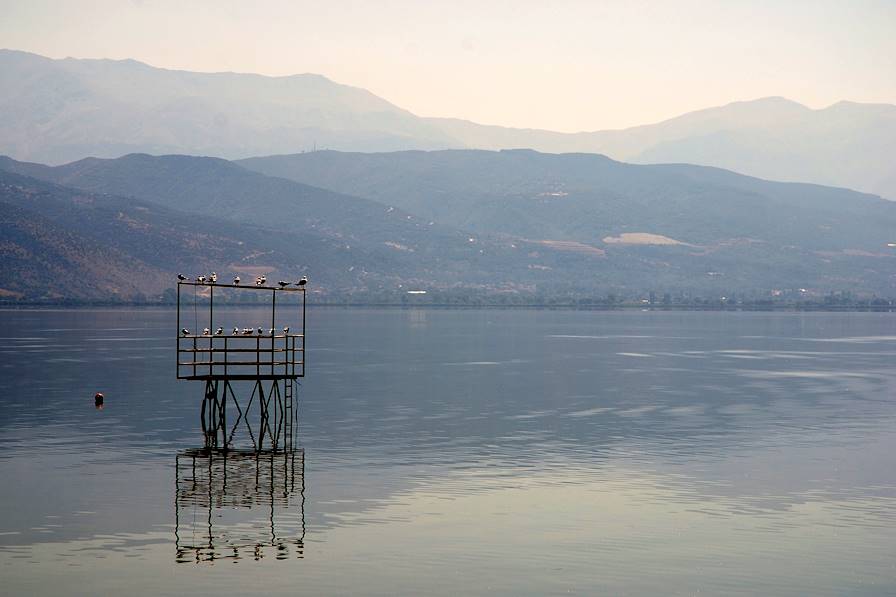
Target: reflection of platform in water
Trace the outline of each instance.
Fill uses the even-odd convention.
[[[176,561],[181,562],[213,562],[217,560],[237,560],[250,557],[256,560],[269,556],[279,559],[304,556],[304,454],[303,450],[258,451],[224,450],[204,448],[183,451],[176,456],[175,532],[176,544]]]

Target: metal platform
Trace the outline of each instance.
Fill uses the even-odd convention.
[[[177,378],[188,380],[294,380],[305,376],[305,350],[306,292],[304,287],[287,287],[188,282],[180,281],[177,286]],[[215,317],[215,290],[222,292],[261,292],[270,294],[270,316],[266,323],[269,330],[267,334],[213,334],[218,326]],[[209,330],[209,334],[200,334],[198,328],[187,334],[182,334],[183,287],[193,287],[195,311],[197,298],[196,291],[200,289],[208,294],[207,316],[203,316],[201,325]],[[284,313],[283,298],[295,296],[296,292],[302,299]],[[280,321],[277,317],[277,296],[282,297]],[[282,332],[284,323],[299,333]],[[195,326],[200,326],[196,317]]]
[[[299,423],[295,404],[295,385],[305,374],[305,352],[306,292],[304,286],[279,286],[226,284],[180,281],[177,286],[177,318],[176,367],[178,379],[204,381],[205,385],[201,409],[201,421],[206,447],[225,451],[233,449],[235,432],[243,426],[248,432],[254,454],[261,453],[267,444],[273,452],[293,449],[294,427]],[[256,333],[261,323],[255,320],[250,327],[241,326],[247,333],[214,334],[221,327],[215,319],[215,293],[262,292],[269,298],[269,313],[263,317],[268,333]],[[181,327],[185,289],[192,289],[193,327],[192,332]],[[203,303],[201,325],[199,316],[199,300]],[[237,391],[244,388],[242,404]],[[278,296],[281,300],[278,320]],[[204,333],[196,333],[201,326]],[[248,385],[235,382],[253,382]]]

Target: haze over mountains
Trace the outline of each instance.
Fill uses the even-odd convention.
[[[418,117],[362,89],[341,85],[315,74],[278,77],[228,73],[207,74],[157,69],[135,61],[50,59],[23,52],[0,50],[0,147],[0,151],[17,159],[59,164],[89,156],[114,157],[133,152],[209,155],[231,159],[273,154],[289,154],[321,147],[346,151],[388,151],[410,149],[483,148],[529,148],[542,151],[602,153],[619,160],[641,163],[681,162],[724,167],[742,173],[776,180],[809,182],[847,187],[896,199],[896,177],[891,156],[896,154],[896,105],[842,102],[817,111],[782,98],[767,98],[693,112],[664,122],[616,131],[567,133],[486,126],[462,120]]]
[[[459,120],[418,117],[360,89],[337,84],[315,74],[284,77],[168,71],[132,61],[52,59],[0,49],[0,154],[0,200],[0,298],[7,300],[152,300],[171,292],[175,271],[268,276],[272,280],[311,276],[315,290],[328,296],[395,297],[415,288],[462,302],[473,292],[499,296],[639,296],[648,291],[719,297],[740,293],[760,297],[779,290],[818,296],[837,289],[896,297],[896,203],[871,194],[816,184],[773,182],[735,172],[848,186],[896,197],[896,178],[890,157],[896,154],[896,106],[842,103],[816,111],[778,97],[698,111],[662,123],[618,131],[571,134],[483,126]],[[660,164],[624,163],[612,157],[638,162],[694,162]],[[693,164],[722,164],[728,170]]]
[[[130,155],[115,159],[90,158],[55,167],[0,158],[0,240],[0,294],[23,300],[53,299],[54,289],[70,280],[77,299],[156,297],[172,286],[173,271],[239,273],[246,279],[263,272],[272,280],[309,274],[317,289],[335,299],[347,293],[368,296],[414,288],[438,292],[551,294],[568,290],[581,296],[671,291],[714,296],[804,288],[814,297],[834,289],[891,296],[896,294],[896,254],[886,246],[896,228],[896,203],[851,191],[814,185],[773,183],[712,168],[681,165],[651,166],[623,164],[601,156],[582,154],[552,155],[523,150],[497,152],[452,150],[374,154],[323,152],[247,160],[239,164],[211,157]]]
[[[410,287],[472,290],[477,288],[534,290],[537,281],[574,282],[588,275],[589,259],[568,259],[566,254],[538,244],[480,237],[422,220],[406,212],[371,201],[258,174],[225,160],[184,156],[129,155],[115,160],[88,159],[57,167],[0,158],[0,298],[30,301],[62,299],[110,300],[155,299],[174,286],[173,274],[218,271],[224,279],[237,272],[247,281],[264,272],[273,281],[308,275],[314,280],[314,290],[337,300],[346,293],[362,293],[368,298]],[[540,270],[532,272],[527,249],[540,249]]]

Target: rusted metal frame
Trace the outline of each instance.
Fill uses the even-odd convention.
[[[262,381],[282,380],[293,379],[299,379],[299,377],[294,377],[287,375],[276,375],[272,376],[268,374],[257,376],[253,374],[230,374],[226,376],[222,374],[216,374],[212,376],[202,374],[195,377],[189,376],[184,376],[180,378],[181,380],[204,381],[212,380],[251,381],[261,380]]]
[[[201,348],[197,347],[196,353],[223,353],[226,351],[222,348]],[[256,348],[227,348],[228,352],[240,353],[245,352],[256,352]],[[271,348],[260,348],[259,351],[263,353],[271,353]],[[273,352],[285,352],[285,349],[281,348],[275,348]],[[192,349],[182,349],[181,352],[188,353],[193,353]],[[277,340],[284,338],[281,336],[276,336]],[[223,335],[217,338],[225,338]],[[252,338],[257,338],[257,336],[253,336]]]
[[[176,339],[177,361],[177,378],[180,378],[180,341],[181,331],[181,316],[180,312],[181,308],[181,282],[179,281],[177,285],[177,318]]]
[[[264,390],[259,379],[255,384],[258,391],[260,410],[260,421],[259,444],[259,450],[263,449],[263,442],[266,424],[267,424],[267,406],[264,394]]]
[[[226,400],[228,391],[230,393],[232,401],[236,407],[238,412],[238,417],[225,441],[225,447],[231,444],[236,430],[243,418],[243,412],[234,394],[229,381],[225,380],[223,392],[224,394],[224,400]],[[253,438],[253,447],[254,445],[254,436]]]
[[[226,431],[227,433],[226,412],[226,393],[222,392],[221,394],[220,407],[220,428],[222,437],[223,447],[226,451],[227,447],[227,438]],[[217,387],[219,382],[216,379],[216,398],[217,396]],[[226,460],[225,462],[225,485],[226,483]]]
[[[274,439],[274,445],[275,449],[279,442],[281,427],[285,419],[285,411],[283,407],[281,394],[279,385],[279,381],[272,381],[271,394],[272,396],[276,392],[276,400],[274,404],[276,433]],[[278,412],[278,405],[279,407],[279,415]]]
[[[306,325],[306,292],[304,288],[302,288],[302,355],[302,365],[303,377],[304,375],[305,351],[306,347],[305,343]]]
[[[245,417],[244,419],[251,438],[253,443],[253,447],[257,450],[261,449],[261,438],[259,438],[259,442],[257,446],[255,440],[254,436],[249,419],[249,413],[253,402],[255,398],[256,391],[259,386],[257,380],[256,383],[253,387],[252,393],[248,404],[245,410]]]
[[[213,283],[209,282],[201,283],[193,281],[180,281],[177,283],[187,286],[215,287],[224,288],[235,288],[241,290],[264,291],[300,292],[304,292],[304,288],[300,287],[290,288],[291,287],[280,288],[276,286],[265,286],[241,285],[218,283]]]
[[[273,376],[274,372],[273,356],[275,343],[274,336],[276,332],[276,303],[277,291],[275,290],[272,294],[272,308],[271,331],[272,329],[271,338],[271,373]]]
[[[256,365],[257,361],[230,361],[228,365],[235,366],[249,366]],[[257,377],[274,378],[282,378],[289,376],[285,374],[262,374],[258,373]],[[208,365],[208,360],[200,360],[198,361],[189,361],[181,364],[191,365],[195,363],[197,365]],[[273,361],[273,364],[277,366],[281,366],[290,362],[286,359],[282,360]],[[225,376],[212,373],[207,375],[197,375],[197,377],[223,377]],[[264,361],[262,364],[266,366],[271,364],[271,361]]]

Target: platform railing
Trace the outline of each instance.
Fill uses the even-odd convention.
[[[279,334],[275,335],[182,335],[178,338],[177,357],[177,379],[282,379],[304,377],[305,353],[304,334]]]

